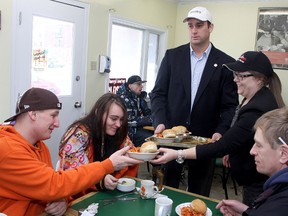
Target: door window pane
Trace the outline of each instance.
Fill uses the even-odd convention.
[[[32,51],[31,83],[31,87],[40,87],[53,91],[57,96],[72,95],[72,67],[73,45],[73,31],[74,25],[71,23],[53,19],[34,16],[33,19]]]

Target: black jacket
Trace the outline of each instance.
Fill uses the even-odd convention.
[[[264,192],[258,197],[250,208],[245,211],[242,215],[245,216],[269,216],[273,215],[278,216],[288,216],[288,167],[278,172],[268,179],[264,186]]]
[[[220,140],[212,144],[205,145],[196,147],[197,159],[205,159],[213,157],[221,157],[225,155],[229,154],[230,161],[232,174],[236,181],[241,185],[248,185],[252,183],[259,182],[267,179],[267,177],[258,173],[256,170],[256,166],[255,164],[254,157],[250,155],[250,151],[254,143],[254,134],[253,127],[257,119],[263,114],[271,110],[278,108],[278,106],[275,98],[271,91],[266,87],[264,87],[259,90],[249,102],[239,110],[239,113],[235,123],[224,135]]]
[[[200,136],[211,137],[213,133],[217,132],[224,134],[227,129],[229,129],[238,101],[237,87],[233,80],[233,76],[232,72],[222,67],[223,63],[234,62],[235,60],[223,52],[217,49],[213,45],[206,63],[191,112],[191,76],[190,43],[173,49],[167,50],[159,69],[155,85],[151,93],[151,105],[153,124],[155,126],[162,123],[168,128],[178,125],[186,126],[188,130],[192,132],[192,134]]]

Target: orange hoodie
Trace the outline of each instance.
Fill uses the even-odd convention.
[[[106,175],[114,171],[112,163],[108,158],[102,162],[96,162],[81,166],[73,170],[61,171],[57,172],[53,169],[51,161],[49,149],[42,141],[37,142],[37,148],[27,142],[11,125],[0,125],[0,186],[0,211],[10,216],[34,216],[44,212],[47,202],[49,202],[65,198],[77,193],[99,182]]]

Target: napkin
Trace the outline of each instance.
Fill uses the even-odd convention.
[[[97,203],[93,203],[89,205],[87,209],[85,209],[81,215],[82,216],[93,216],[97,214],[98,212],[98,208],[99,204]]]

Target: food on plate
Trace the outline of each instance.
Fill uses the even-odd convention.
[[[199,199],[196,199],[191,202],[191,207],[194,212],[199,214],[199,216],[201,215],[201,216],[203,215],[204,216],[206,215],[207,207],[206,203],[203,201]]]
[[[206,203],[199,199],[194,199],[190,204],[190,206],[185,206],[181,208],[181,216],[205,216],[207,211],[207,207]]]
[[[185,126],[175,126],[170,129],[166,129],[161,132],[163,133],[159,133],[155,135],[158,138],[176,138],[178,134],[179,135],[183,135],[187,133],[189,133],[189,132]]]
[[[163,138],[176,138],[176,132],[174,130],[170,129],[167,129],[162,132]]]
[[[144,142],[140,147],[137,147],[133,146],[128,152],[144,153],[156,153],[157,151],[157,146],[155,142],[151,141],[146,141],[148,142]]]
[[[140,147],[136,147],[134,145],[131,149],[130,148],[128,152],[140,152]]]
[[[141,146],[140,149],[140,153],[153,153],[157,152],[157,146],[155,142],[151,141],[146,141],[148,142],[144,142]]]
[[[181,216],[193,216],[193,212],[191,207],[189,206],[185,206],[181,208]]]
[[[172,126],[172,131],[173,129],[176,133],[176,135],[180,135],[183,134],[188,133],[188,131],[186,127],[184,126],[174,126],[173,128]]]
[[[156,136],[158,138],[163,138],[163,137],[162,133],[157,133]]]

